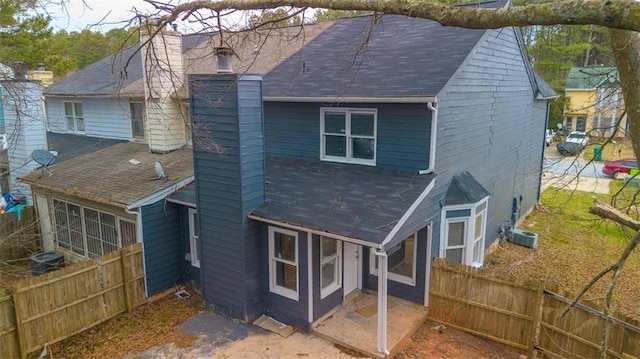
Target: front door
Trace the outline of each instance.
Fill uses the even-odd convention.
[[[361,246],[350,243],[343,242],[344,270],[344,282],[343,286],[344,290],[344,297],[360,287],[361,269]]]

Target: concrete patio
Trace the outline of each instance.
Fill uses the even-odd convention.
[[[338,309],[314,323],[312,329],[315,335],[350,349],[372,357],[382,358],[386,357],[376,350],[377,336],[377,293],[361,292],[349,299]],[[404,341],[413,335],[427,318],[428,308],[422,305],[397,298],[388,296],[388,305],[387,348],[391,357],[400,349]]]

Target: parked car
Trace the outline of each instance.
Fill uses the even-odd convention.
[[[627,158],[625,159],[607,162],[606,161],[602,169],[602,173],[609,176],[614,177],[614,178],[620,173],[630,174],[631,169],[638,169],[637,158]]]
[[[547,129],[545,135],[545,143],[547,147],[550,146],[553,141],[554,135],[555,135],[553,131],[549,129]]]
[[[558,143],[556,147],[559,153],[564,156],[572,155],[576,155],[580,153],[580,151],[585,147],[579,143],[565,141],[565,142]]]
[[[585,132],[577,131],[573,131],[567,136],[566,141],[567,142],[580,144],[583,147],[587,146],[589,141],[589,137],[587,136]]]

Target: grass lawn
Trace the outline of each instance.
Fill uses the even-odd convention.
[[[589,161],[593,159],[594,151],[594,147],[598,146],[602,147],[601,152],[602,150],[602,161],[611,161],[626,158],[635,157],[633,150],[632,145],[630,140],[616,140],[616,143],[609,143],[603,146],[602,143],[593,143],[587,146],[583,153],[583,159]]]
[[[538,246],[535,250],[509,243],[487,257],[486,266],[490,271],[510,273],[521,279],[535,278],[558,284],[564,293],[576,295],[599,271],[615,262],[633,236],[633,232],[608,220],[604,220],[587,212],[595,197],[609,203],[611,196],[549,188],[543,193],[541,202],[547,211],[534,210],[519,227],[539,234]],[[637,249],[629,259],[618,280],[613,299],[613,311],[640,320],[640,254]],[[610,276],[606,276],[596,284],[587,294],[584,299],[601,306]],[[615,206],[619,207],[631,201],[636,190],[624,190],[617,198]],[[611,185],[611,193],[616,193],[621,185],[614,181]]]

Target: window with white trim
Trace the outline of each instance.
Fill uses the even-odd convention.
[[[332,238],[321,236],[320,239],[320,272],[321,294],[321,300],[341,287],[341,262],[342,242]]]
[[[190,247],[190,257],[191,265],[195,267],[200,267],[200,255],[199,230],[199,226],[198,217],[196,209],[190,208],[188,209],[189,221]]]
[[[324,108],[321,111],[321,159],[328,161],[352,163],[375,165],[376,159],[377,110],[373,109]]]
[[[67,249],[85,258],[98,257],[117,250],[125,246],[137,243],[136,222],[102,211],[69,202],[53,199],[56,240],[59,247]]]
[[[145,115],[144,104],[141,102],[130,102],[130,117],[131,121],[132,135],[133,139],[140,140],[145,140],[145,127],[144,122]]]
[[[410,285],[415,285],[416,281],[416,269],[417,247],[417,233],[411,235],[404,240],[387,251],[388,261],[388,279],[398,282]],[[378,275],[378,256],[375,255],[374,250],[370,250],[370,273],[373,275]]]
[[[442,216],[443,220],[441,243],[440,256],[446,258],[452,263],[459,263],[479,267],[483,265],[484,257],[488,197],[474,204],[468,205],[447,206],[443,208]]]
[[[63,102],[67,131],[71,133],[81,133],[81,134],[85,132],[85,127],[83,111],[82,102]]]
[[[269,273],[270,291],[285,297],[298,301],[299,297],[298,245],[298,233],[274,227],[269,227]]]

